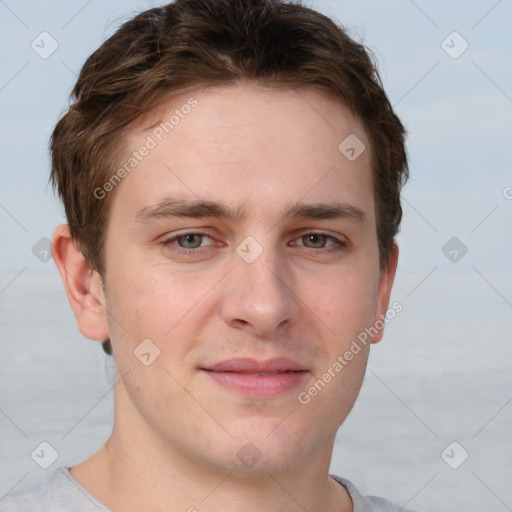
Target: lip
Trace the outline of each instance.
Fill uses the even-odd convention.
[[[201,369],[207,375],[222,386],[249,397],[262,399],[276,397],[299,386],[309,372],[299,363],[287,358],[278,358],[265,361],[259,361],[246,358],[223,361]]]
[[[202,369],[218,372],[254,373],[286,372],[287,371],[303,371],[307,370],[304,365],[288,358],[281,357],[263,361],[259,361],[251,358],[239,358],[226,360],[210,365],[203,367]]]

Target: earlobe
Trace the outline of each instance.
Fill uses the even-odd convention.
[[[396,271],[398,260],[399,250],[397,244],[393,242],[393,249],[388,259],[387,266],[381,270],[378,286],[378,304],[375,321],[375,328],[379,331],[372,339],[372,343],[377,343],[382,340],[385,322],[384,321],[388,310],[390,297]]]
[[[52,254],[62,279],[70,305],[75,315],[80,332],[89,339],[102,341],[109,337],[106,315],[106,308],[101,276],[91,268],[80,251],[75,244],[71,236],[69,225],[64,224],[57,227],[54,231],[52,239]]]

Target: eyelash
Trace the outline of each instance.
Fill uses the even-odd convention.
[[[163,241],[162,246],[180,255],[190,255],[194,254],[197,255],[206,252],[200,248],[193,249],[188,249],[173,245],[173,242],[181,238],[191,234],[205,236],[213,240],[211,236],[206,233],[199,231],[191,231],[178,234]],[[349,246],[348,242],[337,239],[337,238],[322,232],[305,232],[298,237],[299,239],[308,235],[322,235],[334,242],[334,245],[324,248],[317,249],[305,247],[306,249],[310,249],[316,253],[321,253],[319,254],[336,252],[342,250],[346,250]]]

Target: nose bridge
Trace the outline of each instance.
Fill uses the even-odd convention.
[[[285,321],[292,322],[298,314],[298,306],[289,284],[290,276],[278,245],[273,243],[270,236],[257,240],[250,235],[238,245],[234,257],[234,266],[229,278],[232,282],[226,289],[223,312],[225,322],[233,326],[251,326],[255,333],[262,335],[269,335]]]
[[[247,242],[236,251],[242,261],[237,262],[238,270],[249,287],[244,292],[253,291],[257,293],[264,290],[269,294],[273,292],[278,292],[282,293],[283,281],[285,280],[284,269],[278,248],[272,246],[270,242],[260,249],[254,246],[254,242]],[[240,256],[241,252],[244,256]],[[248,258],[244,259],[246,255]]]

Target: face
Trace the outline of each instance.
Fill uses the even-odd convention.
[[[139,123],[129,131],[127,159],[137,151],[137,163],[115,188],[105,242],[105,297],[108,327],[119,375],[123,376],[116,397],[116,420],[127,427],[133,424],[162,449],[226,471],[288,471],[324,450],[349,412],[360,389],[368,356],[368,342],[348,361],[343,357],[362,330],[373,325],[386,310],[392,281],[392,270],[380,272],[379,265],[369,141],[361,124],[339,101],[309,89],[275,90],[245,86],[201,88],[175,96],[155,112],[165,123],[175,114],[171,129]],[[347,158],[337,147],[352,133],[367,147],[355,160]]]

